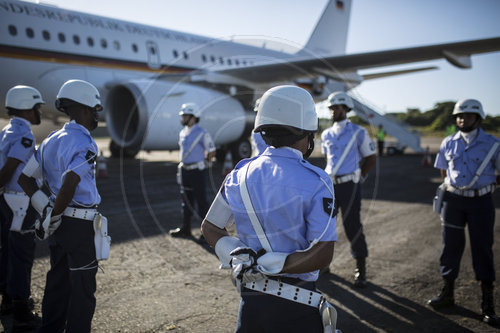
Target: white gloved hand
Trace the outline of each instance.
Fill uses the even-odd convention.
[[[257,267],[256,265],[257,270],[264,274],[269,275],[278,275],[282,270],[286,260],[288,253],[274,252],[270,252],[260,256],[257,260]]]
[[[230,253],[234,250],[241,247],[248,247],[242,242],[238,238],[229,236],[225,236],[220,238],[215,245],[215,252],[221,263],[219,269],[227,269],[232,268],[231,265],[232,257]]]
[[[35,234],[39,240],[43,240],[47,239],[51,235],[53,234],[60,225],[62,221],[62,214],[54,215],[52,213],[52,207],[49,206],[46,210],[46,215],[44,218],[36,220],[35,225]]]
[[[46,209],[50,202],[48,197],[43,191],[39,190],[37,190],[32,196],[30,200],[31,204],[33,207],[43,219],[44,213],[47,214],[43,211]]]
[[[257,254],[254,250],[249,247],[238,247],[229,254],[232,256],[231,264],[232,268],[232,272],[233,278],[237,280],[241,280],[243,275],[244,271],[253,266],[256,262]]]

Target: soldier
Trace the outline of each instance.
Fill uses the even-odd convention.
[[[70,116],[70,122],[65,124],[62,129],[51,133],[42,143],[33,158],[29,161],[19,179],[19,183],[31,199],[31,204],[42,217],[36,231],[39,238],[44,239],[49,236],[50,258],[51,266],[47,276],[42,306],[42,325],[38,332],[90,332],[96,301],[94,294],[96,290],[96,274],[98,266],[94,241],[94,219],[98,213],[96,209],[101,199],[96,186],[95,177],[95,164],[98,148],[89,131],[96,129],[98,122],[98,111],[102,110],[99,92],[92,84],[81,80],[69,80],[62,85],[57,96],[56,108]],[[41,173],[44,185],[40,189],[35,180],[36,176]]]
[[[445,190],[442,207],[438,207],[441,213],[442,227],[442,240],[443,246],[440,258],[440,271],[445,285],[438,296],[428,301],[429,305],[437,309],[454,306],[454,281],[458,276],[461,258],[465,247],[466,240],[464,231],[467,225],[469,233],[474,272],[477,280],[481,281],[482,299],[481,307],[483,320],[492,325],[497,325],[499,320],[495,313],[493,294],[495,275],[493,252],[492,248],[494,240],[495,209],[491,194],[495,189],[498,180],[497,175],[500,171],[500,140],[492,135],[487,134],[481,129],[480,125],[485,116],[481,103],[474,99],[465,99],[457,102],[452,113],[456,118],[458,132],[447,137],[443,140],[435,162],[435,167],[439,169],[444,180],[443,186]]]
[[[343,225],[348,239],[351,245],[351,254],[356,261],[356,266],[353,286],[361,288],[366,286],[366,259],[368,252],[360,216],[361,204],[361,183],[376,162],[376,157],[374,145],[365,129],[350,122],[347,118],[346,114],[355,107],[351,98],[345,92],[334,92],[328,98],[328,106],[332,113],[333,123],[332,127],[324,130],[321,136],[322,144],[322,152],[326,155],[327,165],[325,171],[331,176],[335,189],[337,204],[342,213]]]
[[[259,105],[254,130],[261,133],[269,148],[259,156],[241,161],[226,178],[202,225],[202,230],[210,246],[214,247],[222,268],[232,268],[232,275],[241,291],[241,299],[236,332],[324,332],[318,307],[321,297],[315,290],[315,283],[320,269],[328,265],[332,259],[334,243],[337,239],[332,185],[327,173],[305,161],[314,148],[314,134],[318,128],[318,119],[312,97],[304,89],[294,86],[279,86],[266,91]],[[238,237],[230,237],[226,229],[234,223]]]
[[[191,221],[196,201],[198,208],[199,217],[204,217],[208,209],[208,205],[206,197],[206,183],[208,163],[215,157],[216,149],[210,134],[205,129],[198,125],[201,116],[201,112],[198,106],[194,103],[184,103],[179,114],[181,117],[181,124],[184,126],[179,135],[179,141],[181,160],[178,170],[178,181],[183,202],[182,207],[183,219],[181,227],[174,229],[169,232],[172,237],[191,237]]]
[[[31,271],[33,263],[35,247],[34,228],[36,213],[29,205],[29,199],[18,184],[17,179],[25,165],[32,156],[35,150],[35,139],[30,127],[41,123],[40,107],[44,102],[39,91],[32,87],[19,85],[12,88],[7,92],[5,104],[9,115],[13,117],[8,125],[0,132],[0,186],[4,192],[0,197],[0,203],[2,232],[2,282],[3,288],[2,313],[8,308],[8,302],[12,299],[13,317],[13,331],[35,329],[41,322],[40,318],[32,312],[33,305],[31,297]],[[5,274],[5,265],[8,258],[7,274]],[[6,241],[8,235],[8,246]]]

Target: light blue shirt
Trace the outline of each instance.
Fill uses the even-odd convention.
[[[260,132],[257,133],[252,131],[251,137],[252,151],[253,156],[257,156],[261,154],[266,150],[268,146],[264,140]]]
[[[325,170],[330,175],[339,161],[346,147],[357,130],[360,129],[356,136],[356,140],[336,173],[336,176],[351,174],[355,172],[359,168],[359,164],[362,158],[375,154],[375,147],[368,135],[367,131],[363,128],[345,119],[341,124],[336,123],[331,127],[323,131],[321,136],[322,144],[322,153],[326,155],[327,163]],[[336,127],[340,127],[338,130]]]
[[[453,186],[458,187],[467,186],[471,181],[494,143],[500,141],[499,139],[486,133],[479,127],[476,138],[468,145],[459,132],[445,138],[442,143],[436,158],[434,166],[439,169],[447,170],[447,181]],[[495,163],[500,152],[498,148],[479,178],[470,189],[477,189],[492,184],[496,182],[495,169]]]
[[[188,164],[197,163],[203,161],[205,158],[205,153],[211,152],[215,150],[215,146],[208,131],[201,127],[197,124],[194,125],[188,128],[187,126],[182,129],[179,135],[180,156],[183,163]],[[189,150],[194,142],[201,134],[201,137],[196,143],[190,151]],[[187,156],[183,156],[188,152]]]
[[[0,133],[0,168],[3,168],[8,158],[13,158],[21,161],[11,178],[5,185],[5,189],[8,190],[18,192],[24,192],[17,182],[17,181],[26,163],[35,151],[35,139],[31,129],[31,123],[23,118],[14,117],[10,122]]]
[[[55,197],[58,193],[64,181],[64,176],[71,171],[75,173],[80,177],[80,181],[76,189],[71,205],[90,207],[99,204],[101,199],[96,186],[95,176],[96,162],[96,158],[98,154],[98,148],[95,142],[86,128],[75,122],[65,123],[62,129],[51,133],[42,143],[37,151],[36,156],[38,162],[42,168],[44,180],[50,188]]]
[[[268,147],[261,156],[240,161],[232,172],[226,177],[222,194],[228,203],[233,213],[236,229],[239,239],[257,252],[262,246],[252,226],[240,194],[240,185],[244,180],[244,175],[241,169],[245,164],[250,163],[246,180],[249,193],[255,211],[274,252],[290,253],[308,248],[311,242],[322,235],[321,241],[337,241],[336,224],[336,216],[332,218],[329,225],[330,213],[333,208],[333,187],[329,176],[322,170],[312,165],[301,157],[301,153],[293,149]],[[295,277],[308,281],[315,281],[318,276],[318,271],[301,274],[285,274],[285,276]]]

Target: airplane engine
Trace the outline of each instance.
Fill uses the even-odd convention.
[[[192,102],[197,103],[202,111],[200,125],[209,131],[217,147],[223,146],[239,140],[244,132],[247,121],[244,109],[238,100],[217,91],[184,83],[143,79],[145,80],[133,80],[112,87],[106,97],[106,116],[107,128],[114,143],[119,147],[136,153],[140,150],[173,150],[178,149],[178,136],[181,129],[180,118],[178,114],[183,103]]]

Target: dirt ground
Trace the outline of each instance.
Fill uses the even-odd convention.
[[[175,180],[177,153],[143,153],[135,160],[107,159],[108,178],[97,180],[102,199],[100,210],[110,220],[110,233],[113,239],[110,260],[101,263],[102,269],[98,273],[97,307],[93,322],[93,332],[233,332],[236,321],[239,297],[229,278],[228,271],[218,271],[218,261],[211,249],[193,239],[174,239],[168,236],[168,230],[180,224],[180,198]],[[432,197],[440,181],[438,170],[422,165],[422,154],[409,154],[380,157],[363,188],[362,218],[369,248],[369,257],[367,263],[369,286],[361,290],[352,288],[354,261],[350,256],[349,245],[339,218],[338,225],[339,238],[330,268],[331,273],[320,276],[318,287],[338,310],[338,327],[345,332],[500,332],[500,328],[493,328],[480,321],[480,286],[474,278],[469,247],[465,251],[456,290],[456,307],[438,313],[425,305],[427,299],[436,295],[441,288],[438,261],[441,246],[439,217],[431,210]],[[32,276],[32,292],[39,312],[47,270],[49,266],[47,244],[39,241]],[[496,211],[495,244],[494,251],[496,268],[500,263],[500,192],[494,195]],[[215,194],[222,179],[220,165],[216,165],[210,174],[210,197]],[[424,139],[422,147],[430,146],[432,154],[436,152],[440,139]],[[324,167],[324,160],[316,154],[310,159],[313,164]],[[495,290],[496,310],[500,312],[500,287]],[[9,318],[1,318],[8,333]],[[198,222],[194,231],[195,237],[200,235]]]

